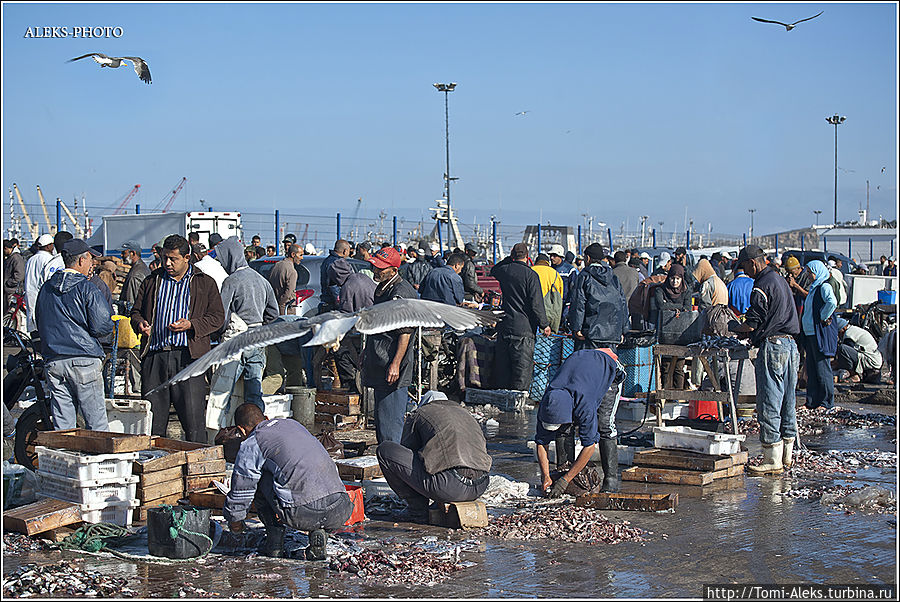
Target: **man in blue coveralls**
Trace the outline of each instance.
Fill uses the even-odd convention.
[[[562,365],[558,374],[549,384],[538,407],[535,441],[542,482],[541,488],[551,497],[559,497],[566,489],[569,483],[588,463],[594,451],[595,446],[599,446],[603,479],[601,492],[614,492],[618,490],[617,436],[615,418],[621,385],[626,373],[615,355],[610,349],[584,349],[573,353]],[[549,443],[556,440],[557,467],[569,461],[571,468],[554,483],[551,479],[547,452]],[[574,452],[574,439],[576,429],[583,448],[576,460]]]

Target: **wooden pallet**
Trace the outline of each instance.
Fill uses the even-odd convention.
[[[383,476],[380,466],[375,456],[360,456],[362,457],[335,461],[341,478],[351,480],[367,480]],[[365,465],[358,465],[359,458],[370,458]]]
[[[357,394],[351,394],[332,391],[317,391],[316,396],[316,404],[328,405],[341,407],[360,406],[360,396]]]
[[[678,499],[678,493],[658,494],[630,493],[600,493],[592,494],[588,493],[577,497],[574,505],[604,510],[648,511],[646,512],[674,511],[677,505]]]
[[[31,535],[57,529],[66,526],[82,522],[80,505],[51,498],[44,498],[32,503],[6,511],[3,515],[3,526],[5,530]]]
[[[716,471],[702,472],[695,471],[637,466],[622,471],[622,481],[630,481],[700,486],[709,484],[715,480],[741,475],[744,471],[744,466],[740,464]]]
[[[160,483],[175,480],[180,480],[184,474],[181,466],[176,466],[156,471],[140,473],[138,487],[146,487]]]
[[[361,406],[358,404],[342,405],[336,405],[320,403],[315,403],[315,412],[319,414],[338,414],[346,416],[356,416],[361,414]]]
[[[53,448],[91,453],[106,454],[140,451],[150,448],[150,437],[146,435],[136,435],[95,431],[84,429],[70,429],[58,431],[39,431],[34,444]]]
[[[219,459],[199,462],[189,462],[185,464],[184,469],[187,476],[197,475],[218,474],[224,474],[226,470],[226,460],[223,458]]]
[[[749,453],[745,451],[730,455],[709,455],[683,450],[661,449],[656,448],[635,453],[633,463],[636,466],[679,469],[684,470],[706,472],[723,470],[735,465],[742,465],[747,463]]]
[[[184,491],[188,493],[197,490],[213,487],[212,481],[217,480],[224,483],[226,479],[226,474],[223,472],[218,474],[192,475],[185,475],[184,480]]]
[[[335,420],[336,414],[331,414],[319,413],[317,412],[314,419],[316,424],[332,424],[338,426],[344,426],[355,425],[359,423],[361,416],[353,416],[341,414],[339,419]]]

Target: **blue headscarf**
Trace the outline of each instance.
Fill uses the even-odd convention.
[[[806,266],[814,276],[814,282],[809,286],[807,298],[804,303],[803,312],[801,321],[804,334],[811,335],[815,333],[813,315],[813,298],[815,294],[820,294],[820,288],[829,278],[831,273],[828,267],[820,260],[814,260],[809,262]],[[830,314],[836,306],[836,300],[833,292],[829,286],[824,295],[826,302],[823,312]]]

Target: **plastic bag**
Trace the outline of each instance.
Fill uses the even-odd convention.
[[[324,431],[316,435],[316,437],[328,453],[333,459],[344,459],[344,447],[342,443],[336,439],[331,431]]]

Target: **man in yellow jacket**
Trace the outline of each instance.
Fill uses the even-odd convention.
[[[550,327],[553,332],[558,332],[561,319],[563,303],[563,280],[559,273],[550,264],[550,259],[548,255],[542,253],[537,256],[533,269],[538,274],[541,285],[541,290],[544,300],[546,314],[550,323]]]

